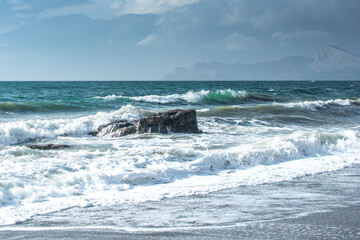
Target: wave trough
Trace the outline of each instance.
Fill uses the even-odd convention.
[[[68,111],[77,111],[82,110],[87,108],[85,107],[72,104],[61,104],[42,102],[23,102],[21,103],[9,101],[7,102],[0,103],[0,111],[14,113],[39,112],[47,112]]]

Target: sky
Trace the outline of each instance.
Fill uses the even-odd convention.
[[[196,63],[216,61],[227,63],[256,63],[277,60],[291,56],[314,57],[324,46],[333,45],[360,55],[360,0],[167,0],[0,0],[0,80],[159,80],[178,67],[189,67]]]

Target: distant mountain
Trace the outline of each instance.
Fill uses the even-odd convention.
[[[178,68],[172,73],[166,75],[164,80],[360,80],[360,57],[334,46],[327,46],[320,51],[314,59],[298,56],[286,58],[276,61],[253,64],[242,64],[238,63],[232,64],[226,64],[218,62],[206,62],[198,63],[187,69],[182,67]]]
[[[340,69],[351,68],[360,68],[360,56],[350,53],[340,48],[333,46],[328,46],[324,48],[317,54],[311,67],[316,72],[329,72]]]

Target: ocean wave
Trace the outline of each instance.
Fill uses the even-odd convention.
[[[245,98],[250,95],[245,91],[237,91],[229,89],[227,90],[218,90],[214,91],[206,90],[202,90],[197,92],[191,91],[186,92],[188,93],[183,94],[159,95],[149,95],[132,97],[111,95],[103,97],[99,96],[95,97],[96,98],[105,100],[128,99],[135,101],[144,102],[165,104],[179,102],[183,101],[191,103],[201,103],[199,102],[206,103],[228,103],[240,100]]]
[[[351,149],[355,149],[359,144],[358,131],[346,130],[338,133],[315,131],[316,132],[298,131],[288,135],[279,135],[274,138],[270,138],[254,144],[243,145],[230,150],[235,157],[228,164],[237,168],[239,167],[274,164],[288,161],[316,156],[331,154],[335,152],[345,152]]]
[[[332,106],[341,106],[360,105],[360,99],[355,100],[347,99],[329,99],[331,100],[320,101],[322,100],[312,101],[305,101],[285,103],[280,103],[274,102],[270,104],[261,104],[253,105],[255,104],[239,105],[223,106],[210,109],[209,108],[198,110],[200,116],[208,116],[215,115],[215,116],[223,114],[227,112],[231,113],[232,112],[250,110],[254,111],[267,112],[277,109],[278,111],[280,108],[291,109],[302,109],[315,110],[321,108]]]
[[[55,138],[58,136],[66,136],[70,135],[79,136],[84,135],[91,131],[93,131],[100,125],[109,123],[118,119],[124,119],[131,120],[139,118],[142,114],[142,111],[131,105],[126,105],[116,111],[108,113],[104,112],[100,112],[96,114],[73,119],[64,119],[42,120],[31,120],[10,122],[0,123],[0,145],[9,145],[21,143],[31,140],[41,138]]]
[[[14,102],[8,101],[10,102],[6,102],[0,103],[0,111],[13,113],[16,112],[42,112],[59,111],[80,110],[84,108],[85,107],[71,105],[67,104],[59,104],[40,102],[26,102],[22,103]]]
[[[128,99],[130,98],[126,97],[119,95],[121,96],[116,95],[112,94],[114,95],[109,95],[104,97],[100,96],[93,97],[96,99],[110,100],[123,99]]]
[[[344,106],[348,106],[354,104],[356,104],[358,100],[342,99],[334,99],[336,100],[331,99],[329,100],[323,101],[319,100],[315,101],[306,101],[289,103],[279,104],[285,107],[288,107],[293,108],[293,107],[309,109],[314,109],[331,105]]]
[[[5,103],[0,103],[0,110],[8,112],[14,112],[21,111],[19,112],[30,111],[36,111],[40,108],[37,107],[25,104],[18,103],[14,102],[3,102]]]
[[[221,150],[196,149],[186,141],[182,143],[176,141],[176,146],[165,144],[164,140],[153,142],[146,140],[127,150],[120,148],[113,148],[103,152],[86,150],[51,153],[55,156],[42,156],[37,161],[27,162],[26,168],[16,165],[20,169],[5,169],[12,166],[3,166],[2,170],[7,172],[8,178],[0,183],[0,202],[4,205],[0,210],[0,225],[12,224],[19,221],[23,221],[37,214],[42,214],[67,208],[77,206],[83,207],[97,205],[105,206],[130,202],[157,201],[165,198],[207,193],[223,189],[245,185],[250,185],[277,182],[307,175],[336,170],[360,162],[358,155],[359,144],[358,131],[346,130],[338,133],[326,132],[310,132],[298,131],[288,135],[281,135],[251,143],[244,144]],[[24,147],[18,146],[11,146],[0,152],[4,154],[17,154],[23,151],[32,151]],[[33,173],[44,179],[32,178]]]

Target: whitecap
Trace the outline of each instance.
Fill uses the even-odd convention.
[[[347,99],[336,99],[334,100],[329,100],[323,101],[319,100],[315,101],[309,101],[297,102],[281,104],[282,106],[291,108],[295,107],[309,109],[314,109],[318,107],[323,107],[328,105],[332,105],[347,106],[353,104],[351,103],[355,103],[355,101]]]
[[[133,120],[138,118],[142,115],[142,111],[131,105],[126,105],[115,111],[109,113],[105,112],[98,112],[97,114],[71,119],[36,120],[22,120],[11,122],[0,123],[0,145],[7,145],[16,144],[39,138],[55,138],[58,136],[70,135],[77,136],[86,135],[88,132],[93,131],[100,125],[109,123],[118,119]]]
[[[246,98],[249,94],[245,91],[237,91],[228,89],[226,90],[218,90],[214,91],[206,90],[202,90],[197,92],[191,91],[186,92],[188,93],[182,94],[160,95],[149,95],[132,97],[111,95],[103,97],[98,96],[94,98],[98,98],[106,100],[114,100],[120,98],[124,98],[129,99],[135,101],[166,104],[167,103],[172,103],[181,101],[185,101],[190,103],[205,102],[229,102],[240,99]]]

